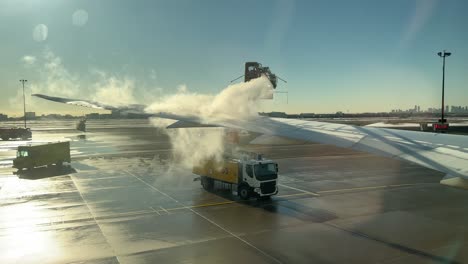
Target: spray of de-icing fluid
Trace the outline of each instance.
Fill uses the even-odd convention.
[[[159,101],[152,104],[145,110],[149,113],[157,113],[162,112],[183,115],[197,116],[205,123],[212,123],[222,118],[239,119],[246,119],[257,115],[260,99],[270,97],[272,92],[271,82],[265,77],[261,77],[245,83],[241,83],[228,86],[218,94],[214,95],[204,95],[190,92],[185,89],[179,89],[178,93],[163,98]],[[201,160],[214,157],[220,159],[224,151],[224,128],[181,128],[179,129],[169,129],[165,130],[169,137],[173,148],[173,160],[185,167],[189,168]],[[157,118],[151,118],[151,122],[154,126],[164,128],[176,121]]]

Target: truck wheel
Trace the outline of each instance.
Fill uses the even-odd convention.
[[[248,186],[244,185],[243,185],[239,187],[238,194],[240,198],[244,200],[248,200],[250,197],[250,188]]]
[[[9,139],[6,137],[2,137],[0,138],[4,141],[7,141]]]
[[[214,183],[213,179],[211,179],[205,176],[202,176],[201,181],[201,183],[204,189],[208,191],[212,191],[213,189]]]

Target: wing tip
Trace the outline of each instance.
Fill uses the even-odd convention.
[[[459,176],[455,176],[449,175],[448,174],[440,181],[440,185],[441,184],[457,188],[468,190],[468,178],[463,177]]]
[[[42,98],[46,98],[50,96],[48,96],[43,94],[31,94],[31,96]]]

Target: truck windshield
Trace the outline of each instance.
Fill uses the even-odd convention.
[[[21,150],[17,152],[17,157],[27,157],[28,155],[28,151],[26,150]]]
[[[273,163],[268,163],[266,164],[258,164],[254,165],[254,169],[256,178],[260,180],[262,180],[275,179],[277,176],[277,164]]]

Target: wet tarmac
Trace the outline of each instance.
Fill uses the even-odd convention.
[[[171,144],[163,132],[149,126],[146,120],[102,121],[89,120],[87,134],[74,130],[75,122],[33,122],[33,143],[71,139],[72,161],[69,166],[42,168],[16,175],[11,167],[17,146],[28,143],[24,141],[0,141],[0,263],[468,263],[468,191],[440,185],[441,173],[404,162],[325,145],[300,143],[270,146],[246,145],[246,149],[263,153],[278,162],[280,167],[280,193],[270,200],[241,201],[228,191],[207,192],[203,190],[191,171],[171,162]]]

